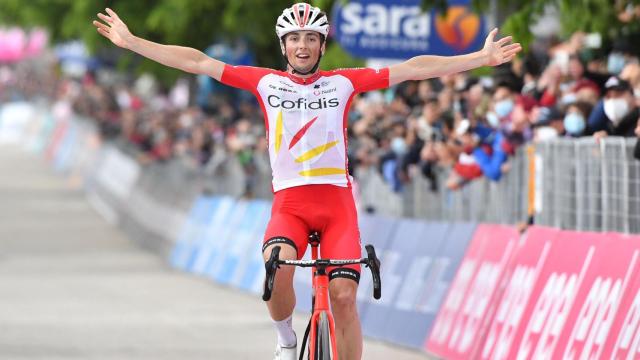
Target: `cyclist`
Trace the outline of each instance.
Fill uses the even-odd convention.
[[[250,91],[255,95],[264,113],[273,178],[274,197],[271,218],[264,237],[263,256],[268,259],[273,246],[281,245],[281,259],[301,258],[306,250],[308,233],[319,230],[322,238],[321,258],[359,258],[361,254],[356,212],[347,165],[346,118],[354,94],[388,87],[407,80],[420,80],[460,72],[487,65],[495,66],[510,61],[521,49],[520,44],[510,44],[511,36],[494,41],[498,29],[489,32],[482,50],[465,55],[449,57],[419,56],[402,63],[378,70],[365,68],[324,71],[318,69],[320,60],[325,51],[329,25],[326,15],[318,8],[305,3],[298,3],[284,10],[278,18],[275,28],[287,66],[285,71],[254,67],[232,66],[210,57],[195,49],[157,44],[132,35],[123,21],[110,9],[97,16],[104,22],[94,21],[97,31],[115,44],[165,65],[196,74],[206,74],[225,84]],[[330,297],[336,322],[337,345],[342,360],[360,359],[362,354],[362,333],[356,307],[356,292],[359,279],[359,266],[330,270]],[[277,273],[272,298],[267,305],[278,335],[275,359],[296,359],[297,338],[290,323],[295,304],[293,285],[293,267],[284,267]]]

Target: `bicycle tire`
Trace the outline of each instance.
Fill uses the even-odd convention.
[[[332,360],[331,345],[331,339],[329,321],[326,313],[322,312],[319,316],[317,324],[316,339],[316,351],[315,360]]]

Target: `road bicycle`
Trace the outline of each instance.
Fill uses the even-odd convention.
[[[312,260],[279,260],[280,246],[274,246],[269,259],[265,264],[266,276],[264,287],[263,300],[267,301],[271,298],[276,272],[281,265],[316,268],[313,272],[312,290],[312,314],[302,342],[299,359],[303,360],[306,343],[309,338],[308,360],[335,360],[339,359],[336,345],[334,320],[331,312],[329,296],[329,277],[326,270],[330,265],[340,267],[353,264],[363,264],[371,270],[373,281],[373,295],[376,300],[381,298],[380,262],[376,255],[374,247],[370,245],[365,246],[367,257],[359,259],[350,259],[338,260],[318,258],[320,242],[320,235],[316,232],[309,234],[309,243],[311,247]]]

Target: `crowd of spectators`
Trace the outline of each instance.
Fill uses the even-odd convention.
[[[567,41],[537,40],[526,55],[498,68],[489,76],[477,76],[472,73],[463,73],[417,82],[407,82],[384,91],[366,93],[355,98],[348,119],[350,173],[357,175],[362,168],[375,168],[394,191],[399,192],[417,176],[427,178],[432,191],[460,188],[471,180],[484,177],[497,182],[510,168],[510,159],[523,144],[558,138],[593,137],[598,141],[608,136],[640,137],[640,65],[637,52],[626,39],[620,39],[607,50],[590,48],[583,33],[576,33]],[[193,89],[185,82],[180,82],[172,89],[152,88],[147,81],[106,81],[96,73],[90,72],[80,79],[58,78],[51,95],[79,115],[95,119],[105,137],[135,147],[141,164],[180,159],[196,168],[209,166],[216,156],[235,157],[248,175],[255,173],[267,155],[264,123],[257,102],[245,96],[233,96],[234,92],[221,89],[209,96],[206,105],[193,106]],[[31,81],[32,93],[43,88],[27,76],[15,76],[5,66],[0,73],[0,99],[9,100],[11,85],[25,88],[25,81]],[[452,169],[441,179],[442,169]],[[640,144],[635,155],[640,159]]]
[[[567,42],[537,41],[527,55],[497,69],[491,77],[476,77],[470,73],[462,73],[426,81],[406,83],[383,94],[368,94],[356,101],[351,118],[352,154],[356,164],[377,166],[387,182],[398,191],[415,176],[424,176],[429,179],[433,192],[444,186],[450,189],[457,189],[472,180],[482,177],[497,181],[510,169],[510,159],[523,144],[561,138],[593,137],[597,142],[608,136],[640,137],[639,111],[640,101],[640,66],[636,52],[627,40],[619,40],[606,52],[585,46],[586,34],[576,33]],[[447,179],[438,179],[438,168],[452,168]],[[635,156],[640,159],[640,144],[636,147]]]

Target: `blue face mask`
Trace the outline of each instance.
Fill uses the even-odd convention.
[[[399,137],[394,137],[391,142],[390,145],[392,150],[396,155],[400,156],[404,155],[407,151],[407,146],[404,139]]]
[[[608,72],[612,74],[618,75],[623,69],[625,65],[625,59],[623,54],[614,52],[615,53],[612,53],[608,56],[607,67]]]
[[[498,117],[503,118],[509,115],[513,109],[514,105],[514,104],[513,100],[509,99],[505,99],[497,102],[496,102],[494,107],[495,111],[498,116]]]
[[[563,122],[565,130],[572,136],[578,136],[582,134],[586,126],[584,117],[580,114],[576,113],[568,113],[565,117]]]

